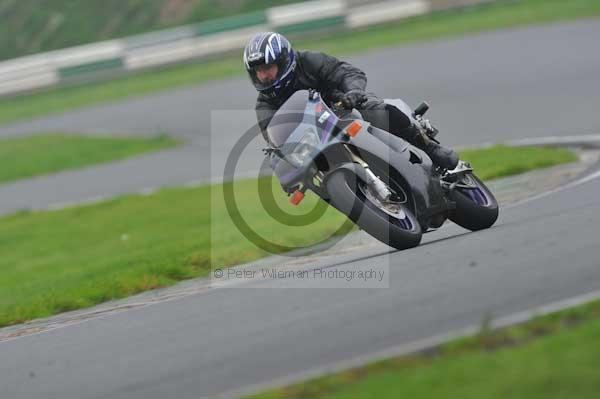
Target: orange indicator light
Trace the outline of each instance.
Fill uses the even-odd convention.
[[[359,121],[355,121],[351,123],[346,130],[346,134],[351,137],[355,137],[360,131],[362,127],[361,123]]]
[[[290,199],[290,201],[293,205],[297,205],[303,200],[304,196],[305,196],[303,192],[299,190],[296,190]]]

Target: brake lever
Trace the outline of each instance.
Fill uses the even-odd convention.
[[[282,156],[280,149],[273,147],[264,147],[266,148],[262,148],[262,151],[266,157],[270,156],[271,154],[275,154],[277,157],[282,158],[283,158],[283,154]]]
[[[274,152],[275,152],[276,149],[272,147],[264,147],[266,148],[262,148],[262,152],[263,152],[265,156],[268,156]]]
[[[339,94],[339,96],[336,92],[336,98],[340,99],[339,100],[333,104],[334,110],[345,111],[351,112],[352,108],[349,109],[345,107],[342,100],[341,99],[343,96],[343,94]],[[361,106],[367,102],[368,100],[369,99],[365,98],[356,106]]]

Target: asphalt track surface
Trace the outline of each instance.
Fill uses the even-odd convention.
[[[330,281],[314,280],[314,289],[272,288],[271,282],[250,282],[228,286],[42,333],[0,343],[0,392],[6,398],[195,398],[219,394],[359,357],[474,324],[491,315],[499,317],[600,289],[597,228],[600,218],[600,181],[596,179],[532,201],[503,208],[496,226],[474,234],[452,225],[425,236],[422,246],[403,252],[384,250],[364,258],[332,265],[331,269],[359,270],[372,269],[386,273],[389,288],[323,288]],[[388,97],[402,89],[403,97],[414,103],[426,93],[435,108],[435,120],[449,132],[444,141],[454,144],[469,144],[523,137],[599,132],[600,122],[597,106],[600,102],[600,54],[594,52],[600,32],[600,22],[592,21],[506,31],[397,49],[381,50],[351,59],[373,75],[371,87]],[[162,103],[166,115],[170,99],[180,98],[200,104],[221,88],[242,86],[242,80],[184,90],[130,103],[134,108]],[[72,114],[73,120],[109,113],[111,106]],[[384,80],[401,63],[407,74]],[[306,281],[288,281],[287,286],[302,286]],[[194,129],[180,132],[194,137]],[[206,148],[198,138],[196,148]],[[228,105],[239,102],[242,94]],[[236,141],[225,134],[224,140]]]
[[[382,97],[401,97],[414,106],[425,98],[433,105],[428,117],[441,129],[440,139],[449,145],[468,145],[526,137],[587,134],[600,132],[600,115],[597,111],[600,85],[597,73],[600,68],[600,52],[594,51],[600,32],[599,20],[491,32],[469,37],[374,51],[347,58],[368,73],[370,89]],[[143,156],[134,159],[12,183],[0,186],[0,214],[22,209],[43,208],[54,204],[137,191],[150,187],[183,184],[192,181],[206,182],[222,176],[224,163],[233,145],[255,120],[252,110],[256,95],[247,78],[241,77],[67,113],[0,128],[0,137],[50,131],[120,134],[153,134],[164,131],[191,141],[187,147]],[[257,139],[249,147],[240,161],[239,170],[248,175],[258,170],[262,156],[262,139]],[[213,113],[220,110],[230,110],[230,114]]]

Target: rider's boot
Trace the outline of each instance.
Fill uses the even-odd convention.
[[[455,169],[459,161],[458,155],[454,150],[442,146],[429,138],[423,130],[414,124],[410,124],[412,125],[404,129],[402,136],[405,137],[408,142],[423,150],[430,157],[434,164],[442,168],[449,170]]]

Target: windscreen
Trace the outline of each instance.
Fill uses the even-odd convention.
[[[303,120],[305,108],[308,101],[308,91],[303,90],[295,93],[283,104],[273,117],[267,128],[267,132],[269,139],[275,147],[281,147],[293,132]]]

